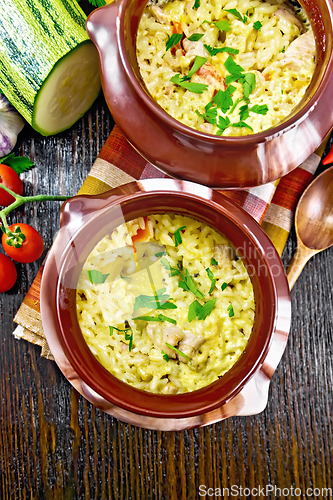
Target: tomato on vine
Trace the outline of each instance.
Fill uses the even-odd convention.
[[[14,264],[11,259],[4,254],[0,253],[0,292],[5,292],[11,289],[14,285],[17,279],[17,272]]]
[[[10,189],[15,193],[22,196],[23,190],[23,185],[21,180],[17,173],[10,167],[4,164],[0,164],[0,183]],[[16,200],[13,196],[3,189],[0,189],[0,205],[4,206],[8,206]]]
[[[29,263],[35,261],[42,255],[44,248],[43,240],[41,236],[34,228],[27,224],[23,223],[15,223],[10,226],[6,232],[2,236],[2,244],[5,251],[13,260],[23,263]]]

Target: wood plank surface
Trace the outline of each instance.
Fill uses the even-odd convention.
[[[13,338],[13,318],[42,261],[18,266],[18,282],[10,292],[0,295],[0,500],[18,499],[73,500],[112,499],[121,500],[142,499],[188,500],[202,498],[324,498],[332,498],[333,440],[332,436],[333,366],[332,345],[333,319],[333,247],[313,258],[306,266],[292,293],[293,320],[286,351],[272,381],[267,409],[256,417],[238,417],[204,428],[172,433],[150,431],[125,424],[104,414],[78,395],[53,362],[40,357],[40,348]],[[53,137],[43,138],[27,126],[22,134],[15,151],[29,156],[37,167],[23,175],[25,194],[76,194],[113,125],[112,118],[101,95],[89,113],[68,131]],[[44,236],[46,249],[50,246],[58,228],[60,203],[47,202],[21,207],[11,218],[11,222],[22,221],[33,225]],[[291,234],[283,258],[286,265],[295,249],[295,237]],[[221,489],[220,496],[210,494],[217,488]],[[269,486],[280,489],[272,492],[266,491]],[[255,494],[251,489],[265,488]]]

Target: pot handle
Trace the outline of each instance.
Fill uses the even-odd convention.
[[[118,10],[123,0],[117,0],[109,4],[94,10],[88,17],[86,23],[86,28],[88,35],[97,48],[100,53],[112,43],[112,39],[116,36],[116,21],[118,14]],[[106,29],[106,19],[108,20]]]

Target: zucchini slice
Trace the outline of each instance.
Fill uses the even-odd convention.
[[[99,63],[97,51],[87,35],[85,28],[86,17],[76,0],[17,0],[0,0],[0,88],[7,98],[33,127],[43,135],[51,135],[69,128],[89,109],[100,91]]]

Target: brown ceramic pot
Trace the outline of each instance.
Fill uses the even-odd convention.
[[[131,183],[99,196],[77,196],[64,203],[61,215],[61,228],[47,259],[41,283],[41,310],[44,332],[54,358],[65,375],[81,394],[105,411],[125,421],[148,428],[170,430],[192,427],[214,422],[232,415],[246,415],[258,413],[266,407],[270,379],[281,357],[287,340],[290,323],[290,304],[289,289],[281,261],[268,237],[250,215],[224,196],[206,187],[184,181],[154,179]],[[205,222],[226,236],[232,243],[245,263],[252,280],[256,305],[255,322],[247,347],[235,365],[218,381],[198,391],[179,395],[158,395],[138,390],[122,382],[110,374],[96,359],[86,344],[77,321],[75,300],[77,280],[86,259],[98,241],[121,223],[143,215],[166,212],[183,213]]]
[[[332,0],[300,0],[301,4],[307,13],[316,37],[317,62],[313,78],[302,101],[287,118],[277,126],[261,133],[242,137],[217,137],[196,131],[176,121],[152,100],[144,85],[137,63],[135,47],[138,24],[147,0],[117,0],[113,3],[94,11],[87,20],[87,31],[99,52],[103,89],[107,103],[115,120],[129,141],[148,161],[171,176],[189,180],[213,187],[248,187],[260,185],[281,177],[296,167],[312,154],[322,141],[333,125],[333,55],[332,51],[333,13]]]

